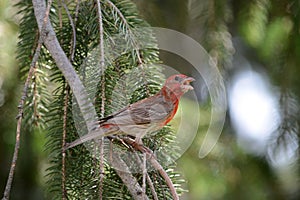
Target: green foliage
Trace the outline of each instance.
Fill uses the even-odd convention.
[[[213,60],[217,65],[220,70],[224,70],[226,67],[230,67],[232,58],[234,51],[232,40],[228,25],[232,22],[233,16],[231,8],[229,3],[227,2],[216,0],[203,2],[202,0],[188,0],[188,8],[189,16],[194,26],[197,26],[197,28],[200,33],[195,37],[203,36],[198,40],[202,40],[201,43],[208,52]]]
[[[281,55],[287,48],[289,36],[293,27],[293,24],[291,20],[287,17],[282,17],[284,18],[277,18],[272,21],[267,28],[265,32],[264,42],[260,45],[260,49],[262,57],[267,59],[268,61],[272,60],[274,56],[281,56]]]
[[[276,2],[267,0],[257,0],[244,4],[242,10],[239,14],[240,20],[241,34],[247,43],[254,49],[260,60],[266,67],[271,76],[273,82],[280,88],[279,109],[282,118],[276,134],[270,143],[272,151],[276,153],[281,146],[286,146],[289,137],[295,138],[295,127],[298,127],[299,120],[296,122],[294,115],[300,111],[294,102],[299,98],[299,88],[294,86],[299,84],[299,67],[300,62],[299,57],[299,23],[300,19],[298,14],[299,10],[299,2],[283,1]],[[293,94],[297,94],[297,97]]]
[[[300,39],[299,35],[300,17],[299,13],[300,5],[299,1],[289,0],[281,1],[259,0],[244,1],[240,0],[229,1],[215,0],[210,1],[198,0],[167,0],[163,1],[151,0],[146,1],[134,0],[147,20],[152,20],[152,25],[172,28],[189,34],[206,48],[220,69],[230,73],[226,66],[230,66],[234,51],[231,37],[242,37],[250,49],[250,62],[262,63],[273,81],[280,89],[280,110],[283,121],[278,130],[278,137],[271,141],[274,154],[281,150],[276,147],[288,144],[286,138],[291,137],[299,141],[298,125],[300,88]],[[62,47],[80,76],[95,106],[98,117],[102,117],[102,107],[106,116],[131,103],[148,96],[159,90],[163,79],[159,66],[150,63],[160,63],[155,39],[147,28],[147,23],[139,17],[135,6],[128,0],[101,1],[104,29],[105,69],[99,64],[99,25],[96,1],[65,1],[60,0],[53,3],[51,11],[51,21]],[[78,138],[78,134],[86,134],[85,122],[80,122],[80,116],[75,116],[76,107],[72,92],[46,49],[42,46],[41,55],[30,83],[24,114],[25,131],[31,131],[36,126],[47,133],[47,143],[45,147],[48,157],[46,176],[47,199],[62,199],[64,191],[70,199],[99,199],[100,175],[99,170],[100,163],[82,144],[66,152],[66,191],[62,190],[63,179],[61,150],[64,130],[66,131],[68,143]],[[285,194],[297,187],[292,180],[297,178],[285,177],[295,173],[288,171],[281,178],[286,182],[281,182],[263,158],[252,157],[243,152],[237,145],[231,129],[227,129],[212,152],[204,159],[198,159],[198,151],[211,117],[207,110],[202,108],[199,133],[191,147],[179,161],[179,167],[184,171],[189,191],[187,199],[286,199]],[[1,115],[0,131],[4,140],[0,142],[2,155],[11,150],[14,130],[12,120],[15,115],[17,102],[13,101],[18,94],[17,86],[8,57],[12,57],[12,45],[3,38],[13,33],[6,30],[6,22],[0,24],[1,57],[0,70],[0,89],[0,95],[5,94],[4,105],[0,107]],[[25,81],[39,36],[31,0],[22,0],[16,5],[19,10],[20,22],[19,40],[17,54],[20,80]],[[144,139],[144,144],[156,152],[159,161],[176,158],[176,145],[171,127],[165,127],[163,130]],[[128,190],[106,159],[103,187],[104,199],[132,199]],[[23,168],[30,180],[37,175],[36,170],[29,174],[26,166],[38,166],[31,160],[36,160],[36,151],[21,149],[19,169]],[[155,170],[149,173],[160,199],[171,199],[164,181]],[[17,172],[12,194],[18,198],[29,191],[32,183],[26,179],[26,188],[22,185],[25,178]],[[175,165],[164,166],[175,184],[178,191],[182,191],[181,186],[183,179],[174,171]],[[105,145],[113,144],[116,149],[132,156],[132,150],[117,139],[112,141],[107,139]],[[138,159],[128,156],[127,165],[135,164]],[[0,18],[6,18],[8,10],[1,10]],[[8,156],[2,156],[1,163],[8,163]],[[133,174],[138,180],[142,185],[142,175]],[[74,36],[70,18],[71,16],[76,32]],[[151,190],[147,185],[147,195],[152,198]],[[6,179],[7,173],[3,171],[1,180]],[[24,134],[27,142],[31,140],[30,135]],[[195,112],[189,101],[190,113]],[[14,81],[7,82],[8,74]],[[67,115],[63,113],[67,104]],[[25,144],[26,149],[33,147]],[[24,159],[32,165],[26,165]],[[141,161],[143,155],[138,154]]]
[[[240,21],[242,22],[241,27],[240,25],[242,34],[244,34],[246,40],[253,46],[259,46],[264,40],[266,28],[268,21],[268,17],[270,6],[270,1],[268,0],[255,0],[257,1],[252,1],[247,4],[249,5],[245,5],[239,14],[241,15]]]
[[[79,74],[91,98],[94,102],[99,118],[103,117],[102,112],[107,115],[133,102],[137,101],[155,93],[159,90],[163,81],[161,70],[155,63],[159,62],[157,46],[151,32],[147,28],[147,23],[138,17],[135,6],[129,0],[111,1],[101,1],[103,19],[105,46],[104,45],[105,66],[100,66],[99,41],[99,22],[96,3],[92,1],[83,1],[78,4],[72,1],[65,5],[63,0],[53,3],[50,18],[62,48]],[[100,181],[100,163],[90,152],[81,145],[67,151],[65,161],[62,154],[63,133],[66,133],[66,142],[70,142],[78,138],[78,132],[85,132],[85,124],[77,121],[81,118],[76,118],[76,102],[63,76],[56,66],[46,49],[42,48],[40,58],[34,72],[29,89],[29,98],[24,110],[25,124],[29,125],[42,123],[47,127],[42,126],[47,132],[47,142],[45,146],[49,156],[49,167],[47,171],[47,182],[48,198],[58,199],[65,195],[69,199],[99,199],[100,190],[103,190],[104,199],[112,198],[119,199],[132,199],[130,193],[117,174],[107,161],[104,165],[105,173],[103,182]],[[18,58],[20,62],[20,69],[22,80],[26,77],[39,35],[31,1],[27,0],[18,3],[22,19],[20,25],[20,41],[18,47]],[[176,156],[174,152],[174,135],[168,126],[154,136],[144,140],[146,145],[164,153],[160,155],[161,159]],[[163,179],[156,171],[149,173],[160,198],[171,199],[171,195]],[[174,172],[174,166],[166,166],[167,171],[174,182],[179,192],[182,180],[178,174]],[[133,151],[117,141],[112,142],[127,152]],[[135,176],[142,186],[142,176],[137,173]],[[148,186],[147,195],[152,195]],[[110,144],[110,140],[105,140],[105,144]],[[52,90],[52,94],[48,93],[48,89]]]
[[[45,116],[48,111],[47,105],[49,104],[49,95],[47,86],[48,78],[48,73],[49,67],[42,61],[50,59],[46,52],[44,48],[42,48],[41,53],[43,55],[41,60],[36,64],[31,81],[28,88],[28,96],[26,100],[26,105],[24,108],[24,124],[30,131],[35,126],[45,128],[44,120]],[[25,81],[29,70],[31,61],[38,43],[38,39],[39,35],[31,1],[21,1],[16,5],[20,10],[18,14],[22,16],[20,23],[20,32],[17,53],[17,58],[19,62],[20,70],[20,77],[22,81]]]

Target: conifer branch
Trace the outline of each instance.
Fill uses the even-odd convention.
[[[71,42],[71,46],[69,54],[70,61],[73,61],[74,59],[75,50],[76,46],[76,29],[75,24],[71,15],[67,6],[64,1],[65,0],[61,0],[63,1],[61,2],[66,12],[72,28],[72,35]]]
[[[38,43],[38,45],[36,49],[28,75],[24,85],[22,94],[21,99],[18,106],[19,111],[17,117],[16,117],[18,121],[17,122],[16,138],[14,152],[11,164],[10,170],[5,189],[4,194],[2,200],[8,200],[9,198],[10,192],[16,166],[18,158],[18,155],[20,147],[21,127],[22,125],[23,113],[25,101],[27,97],[27,93],[28,87],[35,69],[36,65],[40,52],[41,47],[41,43]]]
[[[147,181],[149,185],[149,187],[153,196],[153,198],[154,200],[158,200],[157,191],[156,193],[154,185],[149,175],[148,174],[147,172]]]
[[[75,97],[85,123],[89,133],[97,131],[101,136],[101,130],[96,129],[97,123],[95,123],[97,119],[96,111],[91,99],[88,98],[88,95],[74,68],[59,43],[50,21],[45,22],[45,30],[43,36],[43,42],[49,53],[53,58],[58,68],[62,73],[69,85],[71,90]],[[116,170],[116,174],[121,178],[122,182],[118,180],[119,183],[127,186],[128,190],[134,199],[148,199],[146,193],[137,181],[138,179],[129,172],[127,164],[120,157],[120,155],[114,155],[112,159],[113,160],[112,164],[115,169],[123,169],[121,170]],[[141,70],[144,70],[142,64],[144,58],[140,55],[139,44],[131,27],[132,24],[128,22],[122,12],[110,0],[106,0],[114,11],[115,18],[119,19],[115,21],[120,24],[121,28],[125,27],[126,31],[122,30],[127,35],[129,34],[130,41],[129,42],[130,47],[133,46],[134,62],[138,62],[137,64],[142,67]],[[100,62],[102,69],[101,92],[101,115],[104,116],[106,99],[105,98],[105,90],[108,90],[105,80],[104,71],[104,57],[103,36],[104,34],[102,18],[101,5],[99,0],[97,0],[98,8],[100,44]],[[32,0],[35,16],[37,20],[40,32],[42,29],[42,13],[45,12],[45,0]],[[151,163],[159,172],[166,182],[174,199],[179,199],[175,189],[175,188],[167,174],[162,168],[160,164],[152,160]],[[95,187],[98,183],[99,189],[99,193],[90,194],[104,199],[102,188],[105,182],[103,182],[104,161],[100,161],[100,179],[98,178],[91,184]],[[143,185],[144,189],[146,185],[145,180],[149,181],[150,189],[155,199],[157,199],[157,195],[152,182],[149,176],[144,169]],[[75,24],[76,15],[71,26],[72,30],[76,29]],[[69,20],[71,15],[70,15],[65,7]],[[79,2],[76,7],[77,13],[79,9]],[[71,48],[75,51],[74,42]],[[82,21],[79,21],[78,26],[82,25]],[[78,43],[80,40],[80,35],[78,34]],[[63,22],[61,17],[59,22]],[[146,154],[147,158],[148,158],[150,154]],[[76,40],[72,34],[73,40]],[[148,62],[146,58],[144,62]],[[88,38],[89,41],[92,38]],[[92,165],[88,165],[89,168]]]
[[[126,164],[117,153],[112,153],[112,165],[116,170],[117,173],[127,187],[131,194],[134,200],[148,200],[149,198],[145,195],[143,195],[142,187],[139,184],[135,177],[130,173],[128,172],[130,171],[127,166]],[[118,169],[122,169],[123,170],[118,170]]]
[[[171,179],[163,168],[160,164],[154,157],[152,154],[146,153],[149,158],[152,165],[160,174],[164,179],[169,188],[173,198],[173,200],[179,200],[179,197],[177,193],[173,183]]]
[[[43,33],[45,30],[45,26],[49,18],[49,14],[52,2],[52,0],[49,0],[47,6],[48,7],[43,10],[44,11],[41,15],[41,29],[38,42],[33,58],[31,62],[29,71],[24,85],[22,94],[18,107],[19,111],[17,117],[17,123],[16,138],[14,152],[11,164],[10,170],[7,181],[4,193],[2,200],[8,200],[10,195],[11,187],[17,162],[18,158],[19,148],[20,150],[20,144],[21,130],[23,115],[24,106],[27,95],[29,84],[32,78],[32,76],[35,70],[38,59],[39,58],[43,40]]]
[[[63,74],[71,88],[81,111],[89,132],[95,130],[96,126],[95,120],[97,119],[95,110],[93,105],[91,101],[88,97],[87,93],[80,79],[59,43],[50,21],[45,24],[45,32],[44,43],[51,55],[55,61],[57,66]],[[43,13],[45,12],[45,2],[42,0],[33,0],[33,6],[39,29],[41,30],[43,17]]]
[[[51,24],[48,20],[45,26],[45,32],[44,43],[50,53],[55,61],[57,66],[63,74],[66,79],[76,98],[89,132],[90,132],[96,129],[96,123],[94,123],[97,115],[91,100],[87,98],[88,96],[83,85],[75,71],[72,66],[65,53],[61,47]],[[137,181],[132,174],[118,171],[117,173],[132,193],[131,193],[135,199],[143,199],[139,197],[139,193],[133,191],[141,191],[140,185],[134,184],[131,183],[137,183]],[[45,10],[45,2],[42,0],[33,0],[33,5],[35,14],[38,24],[40,31],[42,26],[42,15]],[[116,168],[127,168],[126,164],[122,163],[123,162],[119,160],[114,164],[120,166]]]
[[[67,118],[68,112],[69,94],[69,87],[68,85],[65,89],[66,92],[65,96],[64,105],[63,112],[64,110],[63,119],[63,128],[62,143],[62,147],[63,147],[66,145],[67,129]],[[65,200],[67,199],[66,180],[66,152],[64,148],[63,148],[62,149],[62,199]]]
[[[119,9],[112,1],[108,0],[105,1],[109,4],[109,5],[117,14],[120,18],[126,29],[129,34],[129,38],[132,44],[135,48],[136,54],[138,59],[138,63],[139,65],[143,64],[143,62],[139,51],[140,49],[139,45],[134,36],[134,34],[131,29],[131,28],[122,12]]]
[[[38,90],[37,92],[36,76],[36,67],[34,67],[33,70],[32,80],[34,84],[33,87],[33,112],[34,121],[37,123],[38,122],[34,120],[36,119],[38,115],[38,111],[37,104],[38,106],[37,96]]]
[[[104,117],[105,113],[105,65],[104,51],[104,47],[103,26],[103,22],[101,6],[100,0],[97,0],[98,19],[99,27],[99,36],[100,56],[100,65],[102,74],[101,85],[101,117]],[[102,200],[103,196],[103,191],[104,171],[104,143],[103,136],[99,141],[99,147],[100,159],[99,157],[100,164],[99,168],[100,166],[99,172],[100,170],[99,190],[99,199],[101,199]]]
[[[145,174],[147,181],[149,185],[149,187],[153,196],[153,198],[154,200],[158,200],[158,198],[157,194],[155,190],[155,188],[151,179],[148,173],[147,172],[146,170]],[[136,152],[134,152],[135,157],[138,164],[139,164],[140,168],[144,170],[143,168],[145,165],[145,164],[141,162],[140,158]],[[144,158],[148,158],[144,156],[146,156],[146,154],[143,154],[144,157],[143,159],[144,159],[145,162],[147,160],[145,159]]]
[[[110,0],[106,0],[106,1],[111,8],[116,12],[121,21],[124,25],[125,29],[129,36],[128,40],[131,41],[131,45],[135,48],[133,49],[136,53],[138,66],[139,66],[142,72],[143,78],[147,77],[145,76],[146,73],[143,65],[144,63],[142,56],[140,52],[141,48],[138,41],[137,40],[135,35],[127,20],[119,8]],[[147,96],[150,96],[150,91],[148,85],[146,85],[146,90]],[[147,79],[145,79],[145,84],[147,81]],[[117,19],[116,21],[118,21]]]
[[[149,159],[152,165],[160,174],[164,179],[166,183],[170,190],[173,200],[179,200],[179,197],[176,191],[176,189],[171,179],[168,175],[167,173],[153,155],[153,152],[149,149],[146,147],[139,145],[136,144],[135,141],[129,138],[125,138],[124,141],[128,144],[135,148],[135,149],[140,151],[146,154],[148,161]]]
[[[143,195],[147,194],[146,193],[146,184],[147,168],[147,164],[146,159],[147,161],[146,155],[147,154],[143,153],[143,157],[142,170],[142,183]]]
[[[62,34],[62,29],[63,25],[62,18],[62,1],[60,0],[58,2],[58,14],[59,26],[60,34]],[[63,43],[62,39],[61,38],[60,43]]]
[[[76,0],[76,6],[74,20],[74,24],[76,28],[76,24],[78,19],[79,10],[79,6],[81,1],[80,0]]]

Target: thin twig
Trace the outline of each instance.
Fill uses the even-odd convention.
[[[74,24],[76,28],[76,24],[78,19],[79,10],[80,0],[76,0],[76,6],[74,20]]]
[[[62,143],[62,199],[65,200],[67,199],[66,180],[66,162],[65,164],[66,156],[66,151],[64,147],[66,146],[67,125],[67,114],[68,110],[69,92],[69,86],[67,85],[65,89],[66,89],[65,99],[64,108],[63,128]],[[73,62],[74,56],[74,54],[76,46],[76,32],[75,25],[68,9],[64,1],[65,0],[61,0],[59,5],[64,7],[65,10],[69,19],[72,29],[72,31],[71,46],[69,54],[69,60]],[[62,30],[62,25],[63,27],[62,20],[61,9],[59,9],[60,30]]]
[[[49,0],[47,5],[47,9],[44,11],[43,18],[42,17],[43,21],[41,28],[40,34],[37,47],[36,48],[35,53],[31,62],[29,71],[24,86],[21,98],[18,107],[19,111],[17,117],[18,120],[17,123],[16,138],[14,152],[11,164],[10,170],[7,181],[4,193],[2,200],[8,200],[10,195],[11,187],[14,175],[15,169],[17,163],[19,150],[20,146],[20,139],[22,122],[23,116],[23,112],[25,101],[27,97],[27,94],[30,81],[35,70],[37,59],[38,61],[43,40],[43,37],[44,33],[43,33],[45,25],[48,20],[50,9],[53,0]]]
[[[149,158],[152,165],[160,174],[164,179],[169,188],[173,198],[173,200],[179,200],[179,197],[177,193],[173,183],[172,181],[166,172],[160,164],[151,154],[147,153]]]
[[[149,185],[149,187],[153,196],[153,198],[154,200],[158,200],[158,197],[156,192],[155,189],[153,182],[148,174],[147,173],[146,179],[147,177],[147,181]]]
[[[63,147],[66,145],[67,126],[67,117],[68,111],[69,93],[69,86],[67,86],[65,90],[66,90],[64,106],[64,110],[63,125],[63,130],[62,143],[62,147]],[[65,200],[67,199],[66,184],[66,167],[65,163],[66,155],[65,149],[63,148],[62,149],[62,199]]]
[[[98,19],[99,27],[99,36],[100,56],[100,65],[102,74],[101,83],[101,117],[104,117],[105,113],[105,66],[104,50],[103,23],[101,5],[100,0],[97,0]],[[99,193],[99,199],[103,200],[102,199],[103,193],[104,170],[104,142],[103,137],[99,140],[100,164],[100,170],[99,168],[100,174]]]
[[[116,171],[118,175],[122,180],[123,182],[127,187],[133,198],[133,199],[138,200],[145,200],[150,199],[145,195],[143,195],[143,192],[141,187],[135,177],[130,173],[129,172],[128,166],[126,164],[117,153],[113,153],[112,155],[113,159],[112,165]]]
[[[36,66],[33,71],[32,80],[34,84],[33,87],[33,111],[34,109],[33,114],[34,124],[37,125],[38,125],[38,120],[37,122],[38,116],[38,107],[37,109],[38,102],[38,98],[37,93],[38,93],[36,81]]]
[[[147,181],[149,185],[149,187],[153,196],[153,198],[154,200],[158,200],[158,198],[157,194],[155,190],[155,188],[151,179],[148,173],[147,174],[147,170],[145,174],[146,174]],[[134,154],[136,158],[137,163],[139,164],[141,169],[143,169],[143,167],[144,167],[142,162],[141,162],[140,158],[136,152],[135,150]],[[147,155],[145,154],[143,154],[143,156]],[[145,158],[147,157],[145,157],[143,157]]]
[[[106,0],[106,1],[117,13],[124,24],[126,28],[129,33],[129,35],[132,40],[133,45],[137,48],[133,49],[136,51],[138,59],[138,63],[139,65],[143,64],[143,61],[142,60],[139,52],[140,48],[137,41],[136,40],[133,36],[134,35],[124,15],[123,14],[115,4],[109,0]]]
[[[122,12],[119,9],[112,1],[108,0],[105,1],[116,11],[116,12],[125,26],[128,32],[131,39],[132,43],[134,47],[134,50],[136,53],[138,61],[138,67],[139,65],[142,71],[143,77],[145,77],[145,71],[143,67],[144,61],[143,63],[143,59],[140,53],[140,50],[141,48],[138,43],[139,43],[136,39],[134,35],[134,33],[131,28]],[[146,90],[147,96],[150,96],[150,91],[148,86],[146,84]],[[144,81],[147,82],[147,80]]]
[[[31,66],[26,80],[23,90],[22,96],[18,106],[19,112],[17,116],[18,121],[17,122],[16,138],[14,152],[12,161],[8,178],[4,193],[2,200],[8,200],[9,198],[10,193],[11,189],[11,185],[12,183],[16,165],[18,157],[19,147],[20,149],[20,143],[21,127],[23,116],[23,110],[26,98],[27,98],[27,91],[35,66],[37,60],[39,56],[38,56],[41,46],[40,42],[37,47],[36,52],[33,58]]]
[[[153,198],[154,200],[158,200],[158,197],[154,186],[153,182],[148,174],[147,175],[147,181],[149,185],[149,187],[153,196]]]
[[[103,19],[102,15],[101,6],[100,0],[97,0],[98,15],[99,31],[99,38],[100,54],[100,64],[103,71],[102,72],[104,73],[105,60],[104,53],[104,36],[103,23]]]
[[[147,159],[150,160],[150,161],[152,165],[160,174],[164,179],[166,183],[170,190],[170,192],[173,198],[173,200],[180,200],[173,183],[172,182],[172,181],[166,172],[160,164],[156,159],[151,150],[141,145],[136,144],[134,140],[129,138],[125,138],[124,141],[128,144],[132,146],[136,149],[146,154],[147,155]]]
[[[58,11],[59,25],[60,35],[64,34],[63,33],[63,29],[62,31],[63,26],[62,17],[62,1],[60,0],[58,2]],[[63,37],[61,37],[60,43],[63,43]]]
[[[143,157],[142,172],[143,176],[142,177],[142,181],[143,195],[147,194],[146,193],[146,182],[147,170],[147,166],[146,162],[147,160],[146,155],[147,154],[143,153]]]
[[[65,0],[61,0],[63,1],[61,2],[66,12],[70,22],[70,24],[72,28],[72,31],[71,46],[69,54],[70,53],[69,59],[70,57],[70,61],[73,61],[74,59],[75,50],[76,46],[76,29],[74,21],[73,23],[73,18],[72,18],[68,8],[64,1]]]

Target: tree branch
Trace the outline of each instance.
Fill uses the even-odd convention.
[[[173,200],[179,200],[179,197],[177,193],[173,183],[167,173],[156,159],[154,156],[152,151],[146,147],[136,144],[137,143],[133,140],[129,138],[124,138],[123,141],[130,145],[137,150],[138,150],[146,154],[148,161],[149,159],[152,165],[160,174],[164,179],[166,182],[166,183],[170,190]]]
[[[91,99],[89,99],[86,91],[83,85],[74,69],[62,48],[59,43],[50,21],[48,20],[45,25],[45,34],[43,38],[44,39],[44,43],[46,47],[55,61],[58,68],[60,69],[70,86],[76,99],[86,124],[88,131],[91,132],[96,129],[96,123],[97,115],[93,105]],[[35,16],[36,18],[40,32],[42,27],[43,21],[43,13],[45,13],[45,0],[32,0],[34,9]]]
[[[164,179],[169,188],[173,198],[173,200],[179,200],[179,197],[177,193],[173,183],[172,182],[172,181],[166,172],[156,159],[154,158],[152,154],[146,153],[149,158],[152,165],[155,169],[159,171],[160,174]]]
[[[62,144],[62,148],[63,146],[64,147],[66,143],[67,127],[67,119],[68,111],[69,93],[69,87],[68,84],[65,88],[66,93],[65,96],[64,105],[63,112],[64,110],[63,121],[63,127]],[[64,148],[63,148],[62,155],[62,200],[66,200],[67,198],[66,181],[66,153]]]
[[[97,0],[98,21],[99,23],[99,36],[100,56],[100,65],[102,74],[101,83],[101,117],[104,117],[105,113],[105,75],[104,71],[105,69],[105,65],[104,60],[105,62],[104,51],[104,46],[103,27],[103,22],[101,6],[100,0]],[[99,147],[100,159],[99,157],[100,163],[99,169],[100,173],[99,193],[99,199],[102,200],[103,196],[103,191],[104,171],[104,145],[103,136],[99,141]]]
[[[76,46],[76,30],[75,23],[72,18],[68,8],[64,1],[65,0],[61,0],[63,1],[61,2],[66,12],[70,22],[70,24],[72,28],[72,36],[70,44],[71,48],[70,49],[70,57],[69,55],[70,61],[73,61],[74,59],[75,50]]]
[[[139,165],[142,170],[143,168],[143,171],[146,177],[147,181],[149,185],[149,187],[153,196],[153,198],[154,200],[158,200],[158,197],[156,192],[155,189],[154,185],[149,175],[146,170],[146,163],[143,163],[141,162],[140,158],[136,152],[136,150],[134,153],[136,160]],[[148,155],[144,153],[143,156],[144,161],[143,159],[144,162],[145,162],[147,158],[145,155]],[[146,194],[144,188],[143,190],[144,194]],[[143,180],[143,184],[145,184],[144,182]],[[144,171],[145,169],[145,173]]]
[[[145,200],[150,199],[145,195],[143,194],[143,190],[134,176],[130,173],[127,173],[130,171],[127,166],[117,153],[112,153],[113,160],[112,161],[112,165],[123,182],[127,187],[131,194],[134,200]],[[118,170],[118,169],[122,169],[123,170]]]
[[[39,57],[43,39],[43,34],[41,34],[39,36],[38,42],[33,58],[31,62],[29,71],[24,85],[22,94],[21,99],[18,106],[19,112],[17,118],[18,119],[17,123],[16,138],[14,152],[13,157],[7,182],[2,200],[8,200],[10,195],[11,187],[13,179],[19,151],[20,146],[21,126],[22,126],[23,112],[25,101],[27,97],[27,92],[29,84],[36,67],[36,63]],[[40,22],[41,22],[40,27],[40,32],[43,33],[46,23],[47,23],[51,5],[53,0],[49,0],[48,3],[47,8],[48,9],[44,8],[43,12],[40,13],[41,17]]]
[[[55,61],[57,66],[61,71],[66,79],[76,98],[89,132],[95,131],[96,127],[96,123],[97,115],[94,107],[91,100],[89,99],[86,91],[83,85],[59,43],[49,19],[45,25],[44,43],[47,48]],[[131,193],[135,199],[143,199],[138,197],[138,191],[142,191],[138,184],[131,184],[133,183],[137,183],[137,180],[129,173],[125,173],[118,170],[118,174],[125,184],[129,189],[133,193]],[[45,4],[44,0],[32,0],[35,14],[37,21],[39,29],[42,30],[43,18],[43,14],[45,11]],[[120,167],[116,168],[127,168],[126,164],[119,160],[114,163]],[[99,131],[101,135],[101,129]]]
[[[140,48],[141,49],[138,44],[138,43],[135,38],[134,35],[133,31],[131,30],[130,26],[127,21],[125,17],[121,11],[119,9],[112,1],[108,0],[105,1],[109,4],[110,7],[111,5],[112,9],[116,11],[117,15],[118,15],[125,26],[127,30],[129,33],[130,38],[132,43],[135,48],[134,50],[136,51],[138,59],[138,63],[141,64],[143,64],[143,62],[141,58],[141,56],[139,52]]]

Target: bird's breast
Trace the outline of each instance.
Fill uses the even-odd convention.
[[[176,113],[178,109],[178,102],[175,102],[172,107],[172,109],[171,109],[169,114],[165,120],[162,124],[162,126],[165,126],[166,125],[172,120]]]

